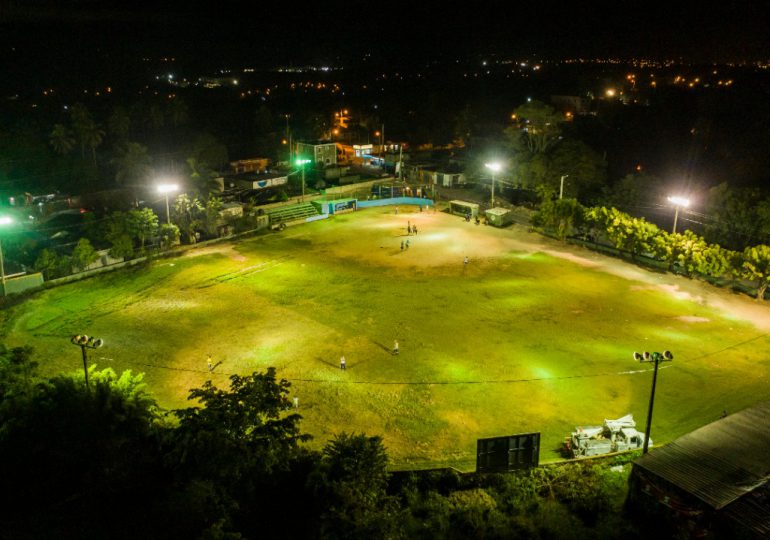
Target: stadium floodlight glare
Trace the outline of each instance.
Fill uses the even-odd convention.
[[[492,162],[488,163],[485,163],[485,167],[492,171],[492,183],[491,196],[490,203],[493,208],[494,206],[495,184],[495,174],[502,169],[502,165],[498,162]]]
[[[157,187],[157,191],[165,195],[166,210],[167,218],[167,224],[171,224],[170,220],[169,197],[169,193],[178,191],[179,187],[177,184],[159,184]]]
[[[690,201],[688,198],[679,196],[670,196],[666,199],[675,206],[675,214],[672,232],[676,234],[676,230],[678,218],[678,214],[680,207],[686,208],[690,205]]]
[[[0,241],[0,280],[2,283],[2,288],[3,296],[6,296],[6,282],[5,277],[3,256],[1,239]],[[5,226],[9,225],[13,223],[13,219],[8,216],[0,216],[0,225]]]
[[[633,352],[633,358],[640,363],[654,363],[654,370],[653,379],[648,411],[647,422],[645,430],[645,438],[643,448],[643,454],[647,454],[649,441],[655,393],[658,369],[659,363],[673,360],[673,354],[667,350],[662,353],[656,352],[646,352],[641,353]]]

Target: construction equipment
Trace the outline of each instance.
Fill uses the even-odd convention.
[[[574,458],[587,457],[638,449],[643,447],[645,435],[635,429],[636,424],[631,413],[616,420],[605,419],[603,426],[578,426],[571,436],[566,438],[564,444],[565,453],[569,456]],[[651,438],[648,446],[652,446]]]

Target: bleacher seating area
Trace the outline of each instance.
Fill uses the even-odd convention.
[[[305,219],[312,216],[318,215],[318,212],[314,206],[310,202],[306,203],[299,203],[294,205],[284,206],[267,211],[270,219],[270,224],[273,225]]]

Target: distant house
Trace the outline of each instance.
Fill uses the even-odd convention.
[[[265,172],[268,168],[271,161],[267,158],[256,157],[258,158],[250,158],[230,162],[231,172],[235,174],[250,172]]]
[[[296,155],[298,159],[309,159],[317,165],[326,166],[337,164],[337,146],[335,142],[329,141],[311,141],[307,142],[296,142]]]
[[[434,185],[445,187],[457,187],[465,184],[467,180],[466,175],[452,166],[447,166],[443,167],[432,163],[424,163],[414,162],[404,164],[404,174],[410,183],[414,183]]]
[[[627,505],[640,518],[640,522],[667,531],[667,536],[756,539],[770,537],[770,402],[765,402],[716,421],[647,454],[634,462]]]

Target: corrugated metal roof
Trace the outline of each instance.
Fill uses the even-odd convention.
[[[665,446],[652,451],[634,462],[640,467],[655,474],[700,499],[715,509],[720,509],[767,482],[770,474],[770,402],[765,402],[712,423],[684,436]]]

